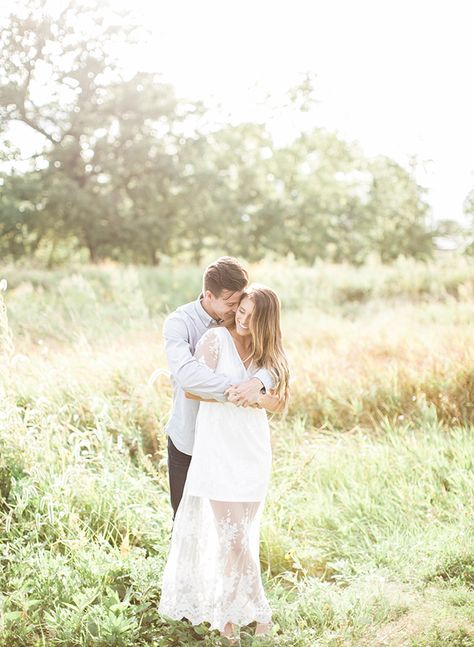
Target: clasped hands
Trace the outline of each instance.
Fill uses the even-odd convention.
[[[258,378],[252,378],[237,385],[234,385],[225,391],[225,395],[228,401],[238,406],[248,407],[249,406],[259,407],[258,400],[261,394],[262,384]]]
[[[261,408],[257,401],[261,395],[262,383],[258,378],[254,377],[239,384],[229,387],[224,394],[228,401],[238,406],[247,407],[254,407]],[[190,399],[208,401],[217,401],[212,399],[207,400],[198,396],[185,392],[186,397]]]

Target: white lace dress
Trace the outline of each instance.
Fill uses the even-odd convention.
[[[262,586],[259,558],[259,539],[260,521],[271,470],[272,459],[269,428],[266,411],[262,409],[238,407],[230,403],[201,402],[196,423],[193,453],[181,501],[175,516],[170,550],[164,570],[159,612],[173,619],[187,618],[193,625],[208,621],[213,629],[223,630],[228,621],[243,626],[253,621],[268,623],[271,619],[271,610]],[[204,363],[217,372],[228,375],[234,383],[242,382],[253,375],[254,369],[244,367],[230,334],[225,327],[209,329],[198,343],[195,355]]]

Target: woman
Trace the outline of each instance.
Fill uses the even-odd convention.
[[[271,625],[271,611],[262,586],[259,561],[259,537],[260,521],[271,470],[271,449],[269,428],[266,411],[281,411],[286,407],[289,395],[289,375],[287,362],[281,341],[280,320],[280,302],[275,292],[264,286],[254,284],[244,292],[235,316],[235,326],[213,328],[204,334],[197,345],[195,356],[212,370],[227,374],[235,384],[250,377],[260,368],[266,367],[273,375],[274,387],[271,393],[260,396],[257,406],[248,408],[234,406],[232,388],[228,394],[228,402],[202,401],[198,413],[193,454],[182,498],[175,517],[170,551],[164,572],[159,612],[174,619],[188,618],[194,625],[206,621],[233,642],[238,642],[238,626],[257,621],[256,634],[265,634]]]

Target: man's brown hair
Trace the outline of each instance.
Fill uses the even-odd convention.
[[[205,293],[208,289],[217,299],[224,289],[233,292],[242,290],[248,285],[248,274],[238,260],[232,257],[224,256],[209,265],[206,269],[203,278],[203,290]]]

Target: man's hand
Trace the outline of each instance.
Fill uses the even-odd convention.
[[[255,405],[260,395],[263,384],[258,378],[254,377],[237,385],[234,385],[225,392],[228,401],[236,405],[245,407]]]

